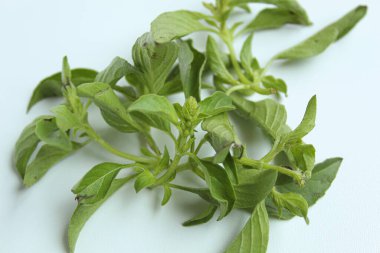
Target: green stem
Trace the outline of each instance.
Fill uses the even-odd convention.
[[[239,84],[241,85],[233,86],[226,91],[226,95],[228,95],[228,96],[232,94],[234,92],[235,92],[239,90],[248,89],[252,88],[248,85],[244,84]]]
[[[276,139],[272,148],[264,157],[259,160],[262,162],[267,163],[273,160],[283,149],[284,144],[281,140],[277,139]]]
[[[165,174],[158,178],[156,182],[153,186],[157,186],[162,184],[168,181],[175,173],[177,169],[177,167],[179,163],[182,156],[183,155],[181,155],[177,153],[174,158],[173,161],[168,169]]]
[[[303,185],[305,179],[303,174],[298,171],[291,170],[287,168],[275,165],[273,165],[259,161],[247,158],[240,158],[242,159],[238,160],[241,164],[257,168],[273,170],[277,171],[277,172],[288,176],[293,178],[298,184]]]
[[[138,156],[123,152],[113,147],[108,143],[100,136],[99,136],[91,126],[87,125],[84,129],[87,134],[91,138],[99,144],[106,150],[113,154],[126,159],[145,164],[148,164],[154,162],[155,160],[148,158]]]
[[[242,83],[247,84],[251,83],[251,81],[246,77],[242,71],[237,59],[237,58],[233,45],[232,40],[228,37],[230,36],[222,36],[222,38],[226,45],[230,53],[230,56],[231,62],[235,71],[239,78]]]

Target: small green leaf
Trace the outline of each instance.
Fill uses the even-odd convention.
[[[94,203],[104,198],[106,195],[113,181],[121,169],[128,167],[128,165],[119,164],[106,162],[107,163],[102,163],[95,166],[88,172],[85,175],[72,189],[72,192],[78,195],[79,198],[86,198],[86,203]],[[85,191],[95,185],[91,191]],[[89,192],[92,195],[88,196]],[[87,192],[84,194],[82,193]]]
[[[249,35],[244,43],[241,51],[240,56],[241,63],[243,67],[247,74],[253,77],[253,70],[251,66],[252,66],[253,57],[252,52],[252,46],[253,34]]]
[[[203,72],[206,62],[205,56],[201,53],[196,50],[192,45],[192,41],[191,40],[183,42],[180,42],[179,47],[179,52],[178,59],[179,63],[180,75],[183,87],[184,95],[185,93],[185,98],[189,98],[190,96],[194,97],[198,101],[200,101],[200,93],[202,81],[202,76]]]
[[[83,124],[87,119],[81,119],[76,116],[68,107],[67,105],[60,105],[55,107],[51,110],[55,115],[56,119],[56,123],[59,129],[60,129],[65,132],[70,129],[77,129],[81,128]]]
[[[286,96],[287,92],[287,87],[286,83],[282,79],[278,79],[272,76],[265,76],[262,80],[263,86],[267,88],[271,88],[276,90],[277,91],[284,93]]]
[[[171,197],[172,193],[171,188],[166,184],[163,185],[164,191],[164,196],[161,202],[162,207],[163,206],[167,204]]]
[[[62,88],[61,77],[62,73],[58,72],[46,78],[40,82],[34,90],[31,98],[28,105],[28,111],[37,103],[42,100],[46,98],[55,97],[62,97]],[[83,83],[93,82],[97,73],[96,71],[89,69],[78,68],[71,71],[71,80],[73,84],[77,86]]]
[[[295,13],[289,10],[281,8],[269,8],[261,11],[241,32],[253,32],[258,30],[262,30],[279,28],[287,24],[293,24],[310,25],[310,22],[305,23],[304,20],[300,19]]]
[[[328,190],[336,176],[340,166],[342,162],[342,158],[333,158],[325,160],[324,162],[318,164],[314,167],[313,172],[311,178],[306,183],[304,187],[300,188],[296,183],[292,182],[285,182],[275,186],[277,190],[282,193],[286,193],[290,192],[297,193],[301,195],[305,198],[307,202],[309,207],[315,204],[320,198],[324,196],[327,190]],[[267,206],[269,214],[273,217],[284,219],[286,220],[295,217],[291,213],[284,211],[281,217],[279,217],[277,208],[273,203],[267,202]]]
[[[210,36],[209,35],[207,42],[206,48],[206,52],[208,64],[215,75],[224,81],[231,84],[238,84],[237,80],[235,79],[227,69],[225,63],[224,64],[222,53],[218,50],[220,50],[215,40]]]
[[[119,80],[128,74],[132,73],[135,71],[133,66],[129,64],[126,60],[120,57],[115,57],[112,61],[109,66],[107,66],[104,70],[100,72],[96,75],[95,82],[107,83],[108,84],[112,86],[116,84]]]
[[[48,170],[54,165],[72,153],[76,150],[82,147],[82,145],[77,143],[73,143],[73,149],[69,151],[45,144],[41,148],[38,152],[35,158],[27,167],[25,171],[25,175],[23,181],[24,185],[28,187],[31,186],[45,175]]]
[[[212,205],[211,204],[208,208],[201,213],[189,220],[183,223],[183,226],[192,226],[207,223],[214,215],[217,209],[217,207]]]
[[[302,197],[302,195],[290,192],[288,193],[282,193],[275,191],[274,191],[272,195],[273,201],[276,206],[279,210],[279,216],[281,217],[282,212],[282,208],[284,208],[294,215],[304,218],[306,223],[309,224],[309,220],[307,216],[308,212],[308,204],[306,200]]]
[[[239,184],[238,168],[236,167],[238,166],[235,161],[231,154],[228,154],[226,158],[223,162],[224,168],[233,184]]]
[[[45,143],[51,146],[53,146],[64,150],[69,151],[72,149],[72,144],[68,135],[60,129],[58,127],[54,118],[50,119],[45,119],[39,120],[36,124],[35,132],[38,138]]]
[[[177,58],[178,54],[178,46],[176,43],[172,42],[161,44],[157,44],[153,39],[151,33],[145,33],[144,35],[137,39],[132,51],[132,55],[136,71],[133,71],[127,74],[126,79],[139,90],[141,94],[153,93],[156,94],[163,88]]]
[[[313,96],[310,100],[307,106],[306,111],[302,120],[298,127],[295,129],[290,133],[289,133],[287,137],[288,141],[292,141],[301,139],[309,133],[315,126],[316,115],[317,109],[316,110],[317,102],[316,96]]]
[[[161,96],[153,94],[147,94],[149,95],[144,95],[134,102],[129,106],[128,111],[135,119],[140,121],[151,126],[165,131],[170,133],[170,122],[174,124],[178,124],[178,118],[175,110],[173,106],[166,97]]]
[[[194,32],[201,31],[207,31],[211,29],[203,25],[200,20],[208,17],[200,13],[182,10],[179,11],[169,12],[164,13],[160,15],[152,22],[151,27],[151,31],[153,35],[155,41],[159,43],[165,43],[177,38],[179,38]]]
[[[313,170],[315,162],[315,148],[311,145],[301,143],[301,144],[292,145],[287,153],[287,155],[291,163],[295,164],[296,167],[301,170],[306,172],[311,175],[312,170]]]
[[[223,92],[217,91],[210,96],[206,98],[199,103],[199,107],[200,117],[204,118],[205,117],[209,117],[217,115],[224,112],[230,111],[235,109],[235,108],[232,103],[232,99]]]
[[[217,153],[214,159],[214,163],[220,163],[224,161],[229,153],[230,149],[232,145],[240,145],[240,142],[230,122],[226,113],[224,113],[208,118],[202,122],[202,129],[208,132],[208,140],[216,152]]]
[[[134,186],[134,187],[137,193],[138,192],[144,188],[151,186],[156,182],[156,178],[153,175],[149,170],[145,170],[139,174],[136,179]]]
[[[155,171],[155,173],[159,173],[163,170],[167,168],[168,168],[170,161],[170,157],[169,152],[166,146],[165,146],[163,155],[162,156],[162,157],[159,162],[158,166],[156,166]]]
[[[197,164],[201,168],[205,175],[205,179],[210,191],[212,198],[216,200],[219,204],[220,210],[220,214],[218,220],[220,220],[224,217],[230,213],[234,206],[235,200],[235,194],[234,189],[230,180],[226,172],[223,168],[216,164],[206,161],[202,160],[196,160]]]
[[[229,246],[225,253],[266,253],[268,243],[269,239],[269,223],[268,214],[263,201],[257,205],[250,218],[246,224],[243,229],[239,234]]]
[[[327,49],[331,44],[345,36],[365,15],[367,11],[367,6],[359,6],[334,23],[321,30],[317,33],[299,44],[278,54],[274,59],[280,59],[293,60],[311,57],[315,56],[321,53]]]
[[[234,186],[236,197],[235,208],[254,208],[268,196],[276,182],[277,176],[277,172],[272,170],[264,170],[248,169],[240,170],[238,175],[239,177],[239,183]]]
[[[67,56],[66,55],[63,59],[62,64],[62,71],[61,80],[63,85],[65,86],[69,86],[72,82],[71,80],[72,76],[70,65],[69,65]]]

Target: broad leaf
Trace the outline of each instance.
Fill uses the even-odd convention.
[[[208,140],[214,149],[215,149],[216,153],[214,160],[215,163],[219,163],[224,161],[229,153],[230,149],[232,145],[240,145],[240,142],[230,122],[226,113],[223,113],[216,116],[210,117],[203,121],[202,125],[202,129],[208,132]]]
[[[112,86],[117,83],[120,79],[127,75],[127,74],[132,73],[135,71],[133,66],[129,64],[126,60],[120,57],[115,57],[112,61],[109,66],[105,69],[97,74],[95,81],[96,82],[106,83]]]
[[[205,56],[201,53],[194,49],[192,45],[192,41],[187,41],[185,42],[180,42],[178,59],[179,63],[180,75],[183,87],[184,95],[185,93],[185,98],[192,96],[198,101],[200,101],[200,93],[202,81],[202,76],[206,61]]]
[[[207,42],[206,49],[206,53],[208,64],[211,69],[217,77],[218,77],[224,81],[231,84],[238,84],[238,83],[228,70],[223,60],[223,55],[215,40],[210,36],[209,35]]]
[[[127,79],[130,83],[138,88],[141,94],[151,93],[158,94],[163,87],[173,67],[178,55],[178,46],[175,42],[170,42],[162,44],[157,44],[153,39],[151,33],[145,33],[144,35],[137,39],[132,51],[132,55],[136,71],[127,74]]]
[[[206,98],[199,103],[199,107],[200,117],[209,117],[217,115],[224,112],[230,111],[235,109],[235,108],[232,103],[232,99],[223,92],[217,91],[210,96]]]
[[[200,13],[182,10],[178,11],[164,13],[160,15],[152,22],[151,27],[151,31],[153,35],[154,40],[159,43],[165,43],[177,38],[179,38],[194,32],[199,31],[206,31],[211,29],[202,24],[199,20],[206,18],[206,16]]]
[[[197,164],[201,168],[205,175],[205,179],[210,191],[212,198],[218,202],[220,209],[220,214],[218,220],[220,220],[224,217],[230,213],[234,206],[235,200],[235,193],[231,182],[226,172],[223,168],[216,164],[206,161],[196,160]]]
[[[45,119],[39,120],[36,124],[35,132],[38,138],[45,143],[51,146],[53,146],[64,150],[69,151],[72,149],[72,144],[68,135],[60,129],[58,127],[54,118],[50,119]]]
[[[73,187],[72,192],[78,195],[78,198],[84,198],[86,203],[94,203],[104,198],[106,195],[112,183],[119,172],[119,171],[127,166],[122,164],[110,163],[102,163],[93,167],[90,171],[86,173],[84,177]],[[85,191],[90,188],[93,187],[90,191]],[[96,187],[92,186],[96,185]]]
[[[207,223],[214,215],[217,209],[217,207],[212,205],[211,204],[208,208],[201,213],[189,220],[183,223],[183,226],[192,226]]]
[[[278,54],[274,59],[283,59],[292,60],[306,58],[318,55],[327,49],[331,44],[345,36],[365,15],[367,11],[367,7],[363,6],[359,6],[334,23],[328,26],[309,38],[297,45]]]
[[[315,204],[320,198],[324,196],[327,190],[328,190],[336,176],[342,161],[342,158],[332,158],[318,164],[314,167],[312,177],[306,182],[305,186],[301,188],[295,183],[290,181],[282,183],[276,186],[277,190],[282,193],[286,193],[290,192],[297,193],[303,196],[306,200],[309,206],[309,207]],[[279,217],[277,208],[274,206],[273,202],[267,202],[268,213],[272,216],[277,218],[286,219],[284,220],[291,219],[294,215],[286,211],[283,211],[282,215],[283,216]]]
[[[229,246],[225,253],[266,253],[266,251],[269,239],[269,223],[268,214],[263,201],[255,208],[250,218],[240,233]]]
[[[43,145],[32,162],[28,165],[25,171],[24,181],[24,185],[29,187],[42,178],[51,167],[72,153],[76,150],[82,147],[82,145],[77,143],[73,143],[73,149],[68,151],[69,150],[63,150],[54,146],[47,145],[47,144]]]
[[[284,208],[294,215],[304,218],[306,223],[308,224],[309,220],[307,216],[308,212],[308,204],[306,200],[302,197],[302,195],[290,192],[288,193],[280,193],[276,191],[274,191],[272,197],[274,204],[275,204],[279,211],[279,217],[283,216],[282,215],[282,209]]]
[[[269,9],[264,9],[244,28],[242,32],[253,32],[259,30],[272,29],[279,28],[287,24],[297,24],[308,25],[311,23],[306,23],[295,13],[290,10],[285,9],[281,8],[271,8]]]
[[[240,170],[238,175],[239,177],[239,183],[234,186],[236,197],[235,208],[254,208],[268,196],[276,182],[277,176],[277,172],[272,170],[264,170],[248,169]]]
[[[28,111],[37,103],[42,100],[46,98],[53,97],[62,97],[62,92],[61,71],[55,74],[46,78],[40,82],[34,90],[31,98],[28,105]],[[71,70],[71,80],[73,84],[77,86],[83,83],[93,82],[97,73],[95,70],[85,69],[79,68]]]
[[[174,124],[178,124],[178,118],[175,110],[173,106],[166,97],[161,96],[152,94],[143,95],[129,106],[128,111],[134,118],[135,120],[140,121],[151,126],[165,131],[170,133],[170,122]]]

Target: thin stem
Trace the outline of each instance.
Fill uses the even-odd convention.
[[[283,143],[280,139],[276,139],[272,148],[264,157],[259,160],[262,162],[267,163],[273,160],[283,149],[284,144]]]
[[[230,53],[230,57],[232,65],[241,82],[245,83],[243,84],[248,84],[252,82],[246,77],[242,71],[237,59],[237,58],[232,42],[230,38],[226,36],[222,36],[222,38],[226,45]]]
[[[154,186],[157,186],[162,184],[169,180],[175,173],[177,169],[178,163],[179,165],[180,160],[182,157],[183,156],[177,153],[174,158],[173,161],[168,169],[165,174],[158,178]]]
[[[239,84],[241,85],[234,86],[230,88],[226,91],[226,95],[230,96],[228,95],[230,95],[234,92],[245,89],[250,89],[250,86],[245,84]]]

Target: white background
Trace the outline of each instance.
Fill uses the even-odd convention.
[[[0,152],[0,253],[60,253],[66,252],[65,229],[76,204],[70,190],[74,183],[92,166],[101,161],[116,160],[113,156],[106,155],[95,145],[89,146],[53,168],[38,184],[27,190],[23,189],[11,163],[14,144],[23,127],[38,115],[46,113],[58,101],[50,100],[38,104],[29,114],[25,113],[28,100],[36,84],[44,77],[59,70],[62,56],[68,55],[72,67],[85,67],[101,70],[117,55],[130,59],[131,47],[138,36],[149,29],[150,22],[161,12],[183,8],[202,10],[200,1],[156,0],[127,1],[123,0],[52,1],[48,0],[0,0],[0,106],[1,114]],[[318,97],[318,115],[317,128],[305,139],[316,146],[318,162],[333,156],[344,156],[344,162],[335,182],[326,195],[309,213],[311,224],[307,227],[301,218],[287,222],[271,221],[270,241],[267,253],[341,253],[365,253],[380,252],[380,197],[379,99],[380,91],[380,3],[376,0],[316,1],[302,0],[315,26],[307,28],[287,27],[280,30],[258,33],[254,40],[254,54],[264,61],[279,51],[301,40],[342,15],[358,4],[369,4],[369,14],[356,29],[322,55],[296,64],[277,64],[270,72],[285,79],[289,86],[289,97],[282,99],[288,110],[288,123],[294,127],[301,119],[308,99],[316,93]],[[201,202],[189,194],[175,193],[170,203],[162,209],[159,204],[162,193],[158,191],[143,191],[136,195],[130,185],[122,189],[95,214],[84,228],[77,245],[77,253],[124,252],[162,252],[203,253],[222,252],[244,224],[247,217],[244,213],[236,211],[220,222],[213,221],[205,225],[184,229],[180,223],[192,216]],[[134,136],[123,137],[111,133],[102,125],[100,129],[106,138],[125,150],[138,153],[133,148],[137,141]],[[204,41],[205,35],[196,35]]]

